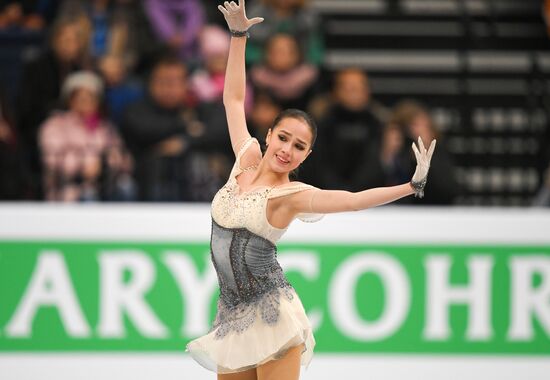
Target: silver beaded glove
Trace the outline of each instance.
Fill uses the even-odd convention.
[[[418,141],[418,148],[413,141],[412,148],[416,158],[417,163],[415,172],[410,183],[413,188],[415,192],[415,197],[423,198],[424,194],[424,188],[427,182],[427,177],[430,165],[431,158],[433,154],[436,144],[435,138],[431,143],[427,151],[425,147],[421,138],[419,136]]]
[[[245,0],[240,0],[238,5],[233,1],[229,2],[225,1],[223,6],[219,4],[218,9],[222,12],[231,32],[243,32],[247,31],[250,27],[256,24],[261,23],[264,19],[260,17],[256,17],[251,19],[248,19],[245,12]]]

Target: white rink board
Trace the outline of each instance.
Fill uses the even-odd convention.
[[[452,380],[548,380],[550,372],[550,358],[524,358],[516,356],[505,357],[459,356],[448,356],[432,357],[408,355],[404,356],[362,356],[317,354],[307,370],[302,369],[301,380]],[[146,354],[128,355],[130,354],[75,354],[61,355],[45,354],[23,355],[0,355],[0,379],[5,380],[36,380],[40,379],[55,380],[149,380],[153,379],[172,380],[215,380],[217,375],[204,369],[184,355]]]
[[[394,206],[390,205],[362,211],[326,215],[321,221],[314,223],[305,223],[295,220],[280,242],[310,242],[427,243],[488,243],[545,244],[550,243],[550,210],[534,208],[462,208]],[[98,204],[80,205],[48,203],[36,203],[18,204],[0,203],[0,239],[28,239],[51,240],[67,239],[98,240],[102,241],[135,239],[139,241],[209,241],[211,229],[210,208],[209,204],[118,204],[114,205]]]
[[[295,221],[281,241],[298,242],[443,243],[472,244],[550,244],[550,211],[537,209],[471,208],[425,208],[384,206],[376,209],[352,213],[329,215],[315,225]],[[208,205],[131,205],[0,204],[0,239],[56,240],[60,239],[112,241],[134,239],[141,241],[207,241],[210,236],[210,217]],[[550,356],[428,355],[334,355],[320,353],[315,355],[307,371],[302,371],[301,380],[353,380],[358,379],[383,380],[550,380]],[[99,352],[92,353],[0,353],[0,380],[131,380],[160,379],[164,380],[215,379],[216,375],[205,370],[184,354]]]

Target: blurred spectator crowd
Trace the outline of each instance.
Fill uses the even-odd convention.
[[[43,37],[43,48],[25,60],[16,89],[11,95],[5,90],[0,93],[0,200],[39,200],[72,202],[99,201],[209,202],[226,180],[233,163],[222,100],[224,77],[230,37],[215,0],[28,0],[18,1],[0,0],[0,33],[31,34]],[[319,136],[313,153],[300,170],[299,179],[323,188],[356,191],[372,187],[396,185],[410,180],[415,164],[410,144],[420,135],[426,143],[436,137],[438,142],[424,199],[404,198],[400,203],[451,204],[462,191],[455,181],[453,159],[428,107],[413,99],[405,99],[390,108],[376,100],[370,92],[368,73],[352,66],[328,75],[322,65],[323,44],[319,21],[305,0],[249,0],[248,15],[265,17],[265,22],[254,27],[247,47],[248,83],[246,107],[250,132],[262,142],[276,115],[285,108],[298,108],[308,111],[318,123]],[[545,187],[536,201],[541,204],[550,203],[550,172]]]

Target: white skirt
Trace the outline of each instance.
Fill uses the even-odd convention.
[[[254,322],[250,327],[241,332],[231,331],[221,339],[215,337],[216,329],[188,343],[185,351],[190,353],[191,357],[208,370],[221,374],[240,372],[259,366],[269,361],[282,358],[288,349],[304,343],[304,348],[301,358],[301,364],[307,368],[312,358],[315,341],[310,323],[300,300],[295,291],[291,289],[293,296],[291,301],[284,296],[280,296],[279,317],[275,325],[269,325],[263,321],[258,312]]]

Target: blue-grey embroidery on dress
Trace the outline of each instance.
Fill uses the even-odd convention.
[[[268,240],[243,228],[226,228],[219,225],[212,219],[211,254],[212,261],[216,271],[220,288],[220,296],[218,300],[216,316],[211,331],[216,330],[215,337],[220,339],[227,335],[230,331],[243,332],[255,322],[258,312],[264,322],[271,325],[276,323],[279,317],[280,296],[284,296],[289,300],[293,300],[292,287],[285,277],[282,269],[276,259],[277,250],[275,245]]]

